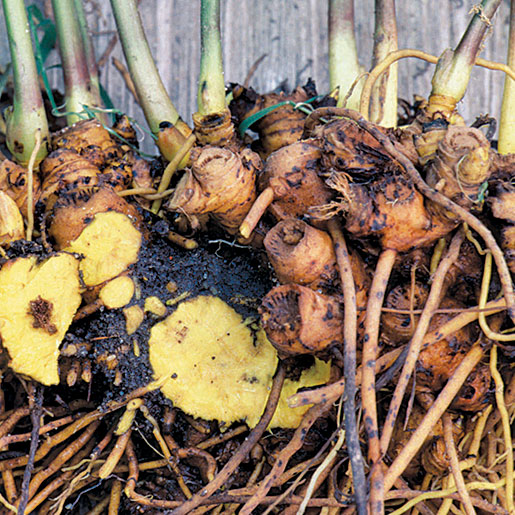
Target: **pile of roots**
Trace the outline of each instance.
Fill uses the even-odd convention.
[[[515,416],[515,298],[512,275],[515,271],[515,154],[500,154],[479,121],[469,128],[459,116],[452,101],[437,94],[409,109],[412,115],[401,128],[390,129],[369,121],[357,111],[335,106],[334,98],[318,96],[311,82],[289,94],[260,94],[245,86],[231,85],[229,106],[198,110],[191,130],[180,119],[158,125],[157,140],[162,156],[149,161],[139,155],[135,130],[125,115],[112,124],[93,116],[41,136],[25,162],[12,144],[0,163],[0,497],[3,513],[309,513],[340,514],[420,513],[515,514],[512,423]]]

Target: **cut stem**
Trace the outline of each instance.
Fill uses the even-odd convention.
[[[199,115],[207,115],[221,112],[226,108],[225,89],[220,31],[220,0],[201,0],[201,56],[197,103],[197,107]]]
[[[515,153],[515,80],[507,76],[505,79],[499,129],[498,150],[500,154]],[[508,51],[507,64],[511,69],[515,70],[515,1],[512,0],[510,10],[510,24],[508,44]]]
[[[47,155],[48,151],[47,145],[49,133],[47,119],[38,80],[37,69],[32,45],[28,21],[23,0],[2,0],[4,13],[9,40],[9,44],[13,69],[14,95],[12,109],[7,113],[6,135],[8,148],[17,162],[23,166],[27,166],[36,144],[36,132],[40,134],[42,143],[35,159],[35,167]]]
[[[54,13],[65,83],[65,92],[66,118],[69,125],[88,117],[84,112],[84,106],[99,107],[98,102],[94,95],[89,73],[87,60],[75,7],[74,0],[52,0],[52,4]]]
[[[384,74],[375,86],[372,91],[371,103],[370,107],[370,120],[380,125],[387,127],[395,127],[397,123],[397,65],[392,65]],[[375,25],[373,59],[373,67],[383,60],[388,54],[398,49],[397,40],[397,30],[395,8],[395,0],[375,0]]]
[[[356,79],[362,72],[358,59],[355,36],[354,19],[354,0],[329,0],[328,20],[329,40],[329,68],[330,88],[331,92],[338,88],[338,107],[347,107],[353,109],[358,109],[361,92],[362,82],[354,87],[353,92],[344,105],[344,101]]]
[[[138,96],[139,102],[151,131],[155,136],[159,136],[158,145],[162,155],[170,162],[184,143],[185,139],[191,132],[188,126],[180,118],[166,91],[154,61],[144,32],[142,23],[137,6],[137,0],[111,0],[111,4],[128,68]]]
[[[443,52],[438,61],[432,81],[432,89],[427,110],[430,115],[439,112],[449,115],[453,112],[457,103],[463,98],[471,76],[472,69],[481,50],[483,41],[487,30],[491,25],[491,20],[502,0],[483,0],[480,5],[475,7],[475,14],[469,24],[465,33],[454,51],[449,49]]]

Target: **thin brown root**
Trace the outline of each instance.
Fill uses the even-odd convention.
[[[310,427],[331,407],[328,403],[312,406],[303,417],[302,421],[289,442],[280,452],[269,474],[261,482],[257,490],[245,504],[240,511],[240,515],[251,515],[275,483],[276,479],[283,473],[292,455],[302,447],[305,437]]]
[[[109,502],[108,515],[118,515],[120,506],[122,489],[122,483],[120,480],[114,479],[109,498]]]
[[[196,139],[195,135],[191,134],[185,141],[184,143],[165,168],[158,188],[157,193],[163,193],[169,186],[171,179],[181,162],[191,149],[195,143]],[[161,207],[162,199],[155,199],[150,210],[156,215]]]
[[[397,256],[397,251],[390,249],[385,249],[381,254],[378,261],[369,294],[365,322],[365,332],[362,356],[362,371],[361,392],[364,424],[368,440],[368,458],[371,469],[370,478],[370,491],[369,508],[372,512],[376,511],[380,512],[384,511],[383,500],[383,474],[381,460],[382,455],[380,446],[375,381],[375,368],[377,356],[379,352],[379,334],[381,311],[389,278]]]
[[[240,226],[239,231],[243,238],[248,238],[258,223],[260,219],[268,207],[274,200],[274,191],[272,187],[268,187],[260,193]]]
[[[385,474],[385,494],[391,489],[396,480],[404,471],[423,444],[432,429],[447,409],[462,386],[464,382],[470,373],[479,362],[483,355],[483,350],[479,344],[475,344],[468,352],[432,405],[406,444],[390,466]]]
[[[127,444],[130,438],[131,434],[131,429],[129,428],[126,432],[119,436],[113,448],[110,453],[105,462],[99,470],[97,475],[102,479],[106,479],[113,471],[124,453]]]
[[[440,302],[442,290],[447,272],[458,257],[461,245],[464,239],[464,234],[461,229],[454,237],[447,253],[440,263],[434,276],[430,292],[423,311],[409,345],[408,353],[391,401],[381,437],[381,450],[384,454],[388,448],[396,419],[410,378],[414,370],[420,352],[423,347],[424,339],[432,317]]]
[[[505,447],[506,459],[506,506],[509,513],[515,513],[514,486],[514,456],[512,439],[511,435],[510,418],[504,399],[504,384],[501,376],[497,368],[497,345],[494,344],[490,352],[490,370],[495,383],[495,396],[498,410],[500,414]]]
[[[245,457],[259,440],[268,426],[272,418],[278,403],[285,375],[285,369],[280,362],[273,381],[265,410],[258,423],[253,429],[247,438],[213,480],[198,493],[173,512],[174,515],[184,515],[197,506],[199,506],[204,499],[206,499],[222,486],[236,469]]]
[[[360,446],[356,416],[355,398],[356,394],[356,376],[357,360],[356,356],[357,340],[357,316],[356,291],[349,254],[343,232],[336,219],[331,219],[328,223],[328,227],[334,246],[337,264],[339,269],[344,297],[344,325],[343,329],[345,346],[344,351],[344,376],[345,380],[344,387],[345,399],[344,406],[347,447],[352,469],[355,501],[358,515],[364,515],[366,511],[366,483],[363,459]]]
[[[126,67],[120,60],[115,57],[112,57],[112,62],[114,66],[121,76],[124,81],[127,88],[129,90],[137,104],[141,106],[140,101],[138,94],[131,76]]]
[[[43,388],[36,385],[36,383],[32,383],[29,387],[29,406],[31,410],[32,435],[26,467],[24,471],[19,502],[18,503],[18,514],[24,515],[30,496],[30,490],[31,476],[34,466],[39,440],[39,431],[41,420],[43,397]]]
[[[465,481],[461,472],[459,460],[453,434],[453,425],[452,417],[449,413],[445,413],[443,417],[444,437],[446,452],[449,458],[452,474],[459,494],[467,515],[476,515],[469,493],[466,488]]]

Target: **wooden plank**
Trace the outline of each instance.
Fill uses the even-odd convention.
[[[328,87],[327,44],[327,2],[320,0],[224,0],[222,4],[222,30],[225,74],[226,82],[242,82],[253,63],[262,55],[266,56],[251,81],[252,87],[261,92],[272,90],[282,84],[292,88],[313,76],[320,92],[326,92]],[[170,97],[185,120],[190,122],[196,103],[196,85],[199,63],[199,22],[200,0],[142,0],[140,5],[143,21],[153,54]],[[397,11],[400,47],[418,48],[438,56],[446,47],[455,47],[470,18],[469,11],[475,2],[468,0],[440,0],[410,1],[397,1]],[[484,112],[499,117],[504,77],[501,72],[476,69],[473,74],[469,90],[459,109],[469,123],[479,114]],[[399,64],[399,96],[411,100],[414,93],[426,96],[429,92],[433,66],[413,58]],[[108,2],[90,0],[85,3],[98,57],[104,52],[115,30],[115,26]],[[110,60],[101,70],[101,79],[116,107],[143,122],[142,114]],[[373,16],[373,0],[356,1],[356,26],[358,50],[363,65],[369,67],[372,48]],[[482,57],[502,62],[506,61],[509,2],[504,0],[494,21],[494,27],[486,41]],[[4,65],[9,59],[3,20],[0,29],[0,65]],[[123,61],[123,55],[118,42],[111,55]],[[54,84],[62,84],[57,70],[52,75]],[[58,56],[52,56],[52,62],[58,62]]]

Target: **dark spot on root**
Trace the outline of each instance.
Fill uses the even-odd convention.
[[[47,300],[41,298],[39,295],[36,299],[29,302],[29,307],[28,314],[34,318],[33,327],[37,329],[42,328],[50,334],[55,334],[57,331],[57,327],[51,322],[51,318],[53,309],[53,304]]]

